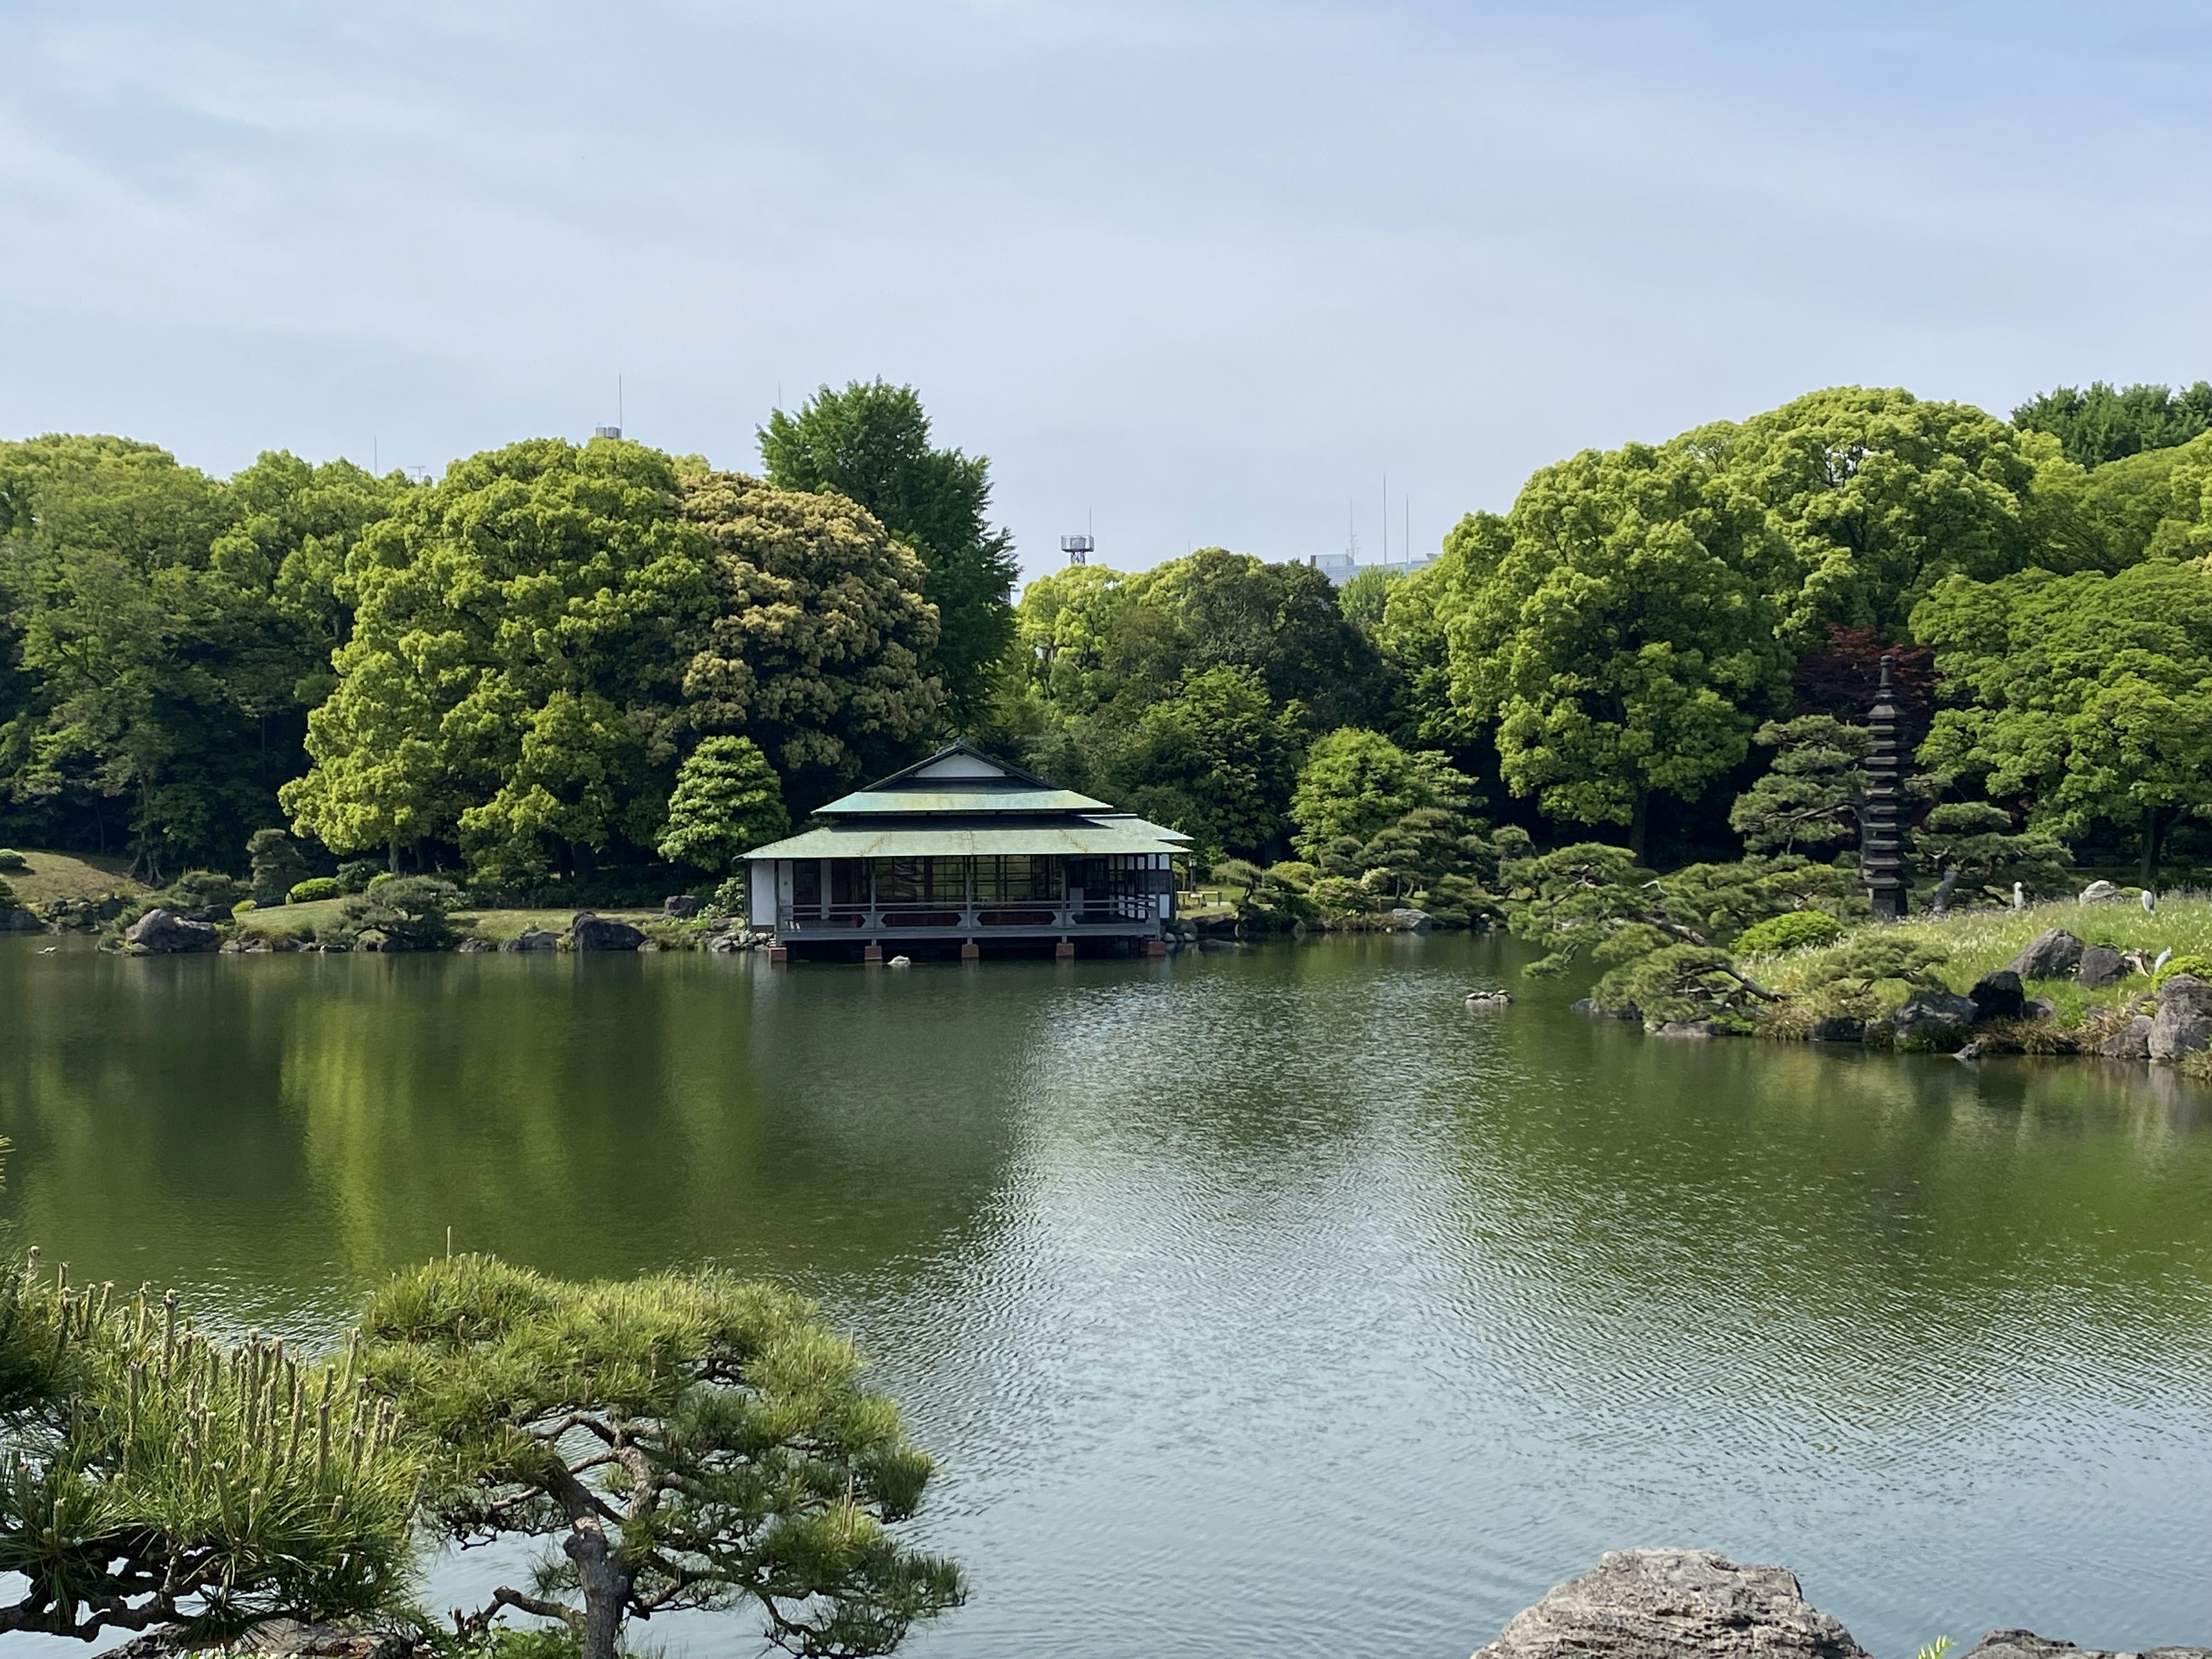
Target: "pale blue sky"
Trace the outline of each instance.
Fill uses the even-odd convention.
[[[1373,557],[1387,467],[1395,556],[1407,492],[1419,548],[1471,507],[1504,507],[1531,468],[1573,451],[1754,411],[1824,383],[1890,382],[2002,410],[2052,383],[2212,375],[2212,9],[2202,4],[1060,4],[845,1],[789,5],[142,4],[6,0],[0,33],[0,432],[119,430],[226,472],[265,447],[428,467],[514,438],[611,422],[619,373],[633,436],[754,467],[753,429],[778,396],[876,374],[920,386],[945,439],[993,457],[1000,513],[1036,571],[1091,509],[1105,556],[1134,568],[1212,541],[1279,558],[1341,548],[1349,498]]]

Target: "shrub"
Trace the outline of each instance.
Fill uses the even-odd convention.
[[[1796,948],[1829,945],[1841,938],[1844,930],[1839,920],[1820,910],[1807,909],[1783,913],[1748,927],[1735,942],[1738,951],[1746,954],[1774,954]]]
[[[2182,954],[2174,956],[2152,975],[2152,988],[2154,992],[2166,980],[2177,975],[2187,975],[2212,982],[2212,957],[2197,954]]]
[[[185,872],[173,883],[161,900],[168,908],[186,910],[220,906],[232,906],[251,896],[251,890],[243,883],[223,872],[197,868]]]
[[[270,828],[256,831],[248,840],[246,850],[251,867],[251,883],[255,900],[268,904],[280,903],[289,889],[308,874],[306,862],[291,837],[282,829]]]
[[[3,876],[0,876],[0,910],[18,908],[18,900],[15,890]]]
[[[233,908],[233,916],[242,915],[259,908],[257,901],[252,897],[238,902]]]
[[[374,878],[386,869],[385,860],[370,858],[342,861],[338,866],[336,878],[342,895],[354,895],[364,891]]]
[[[316,877],[297,883],[289,891],[285,902],[290,904],[301,904],[333,899],[343,896],[344,890],[337,878],[327,877]]]
[[[458,937],[448,920],[448,912],[461,902],[462,894],[453,884],[431,877],[387,877],[372,884],[368,891],[346,897],[336,924],[318,935],[326,941],[352,944],[363,933],[373,931],[383,936],[386,950],[408,951],[449,949]]]
[[[748,874],[739,873],[730,878],[717,887],[706,908],[717,915],[731,916],[749,916],[750,893]]]
[[[22,854],[12,849],[0,848],[0,872],[9,873],[22,873],[28,870],[27,861]]]

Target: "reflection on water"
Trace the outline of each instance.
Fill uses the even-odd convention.
[[[1136,963],[769,971],[744,958],[289,957],[132,963],[0,940],[0,1130],[15,1138],[9,1210],[78,1276],[178,1282],[226,1318],[311,1334],[329,1329],[380,1273],[456,1243],[574,1274],[711,1258],[799,1283],[861,1337],[947,1469],[930,1527],[974,1571],[976,1602],[915,1646],[924,1655],[1464,1654],[1545,1588],[1620,1543],[1683,1540],[1787,1563],[1878,1652],[2008,1622],[2110,1644],[2205,1639],[2212,1622],[2212,1096],[2172,1076],[2093,1065],[1897,1059],[1740,1042],[1668,1043],[1577,1019],[1541,989],[1504,1013],[1467,1014],[1463,991],[1510,976],[1510,944],[1376,938]],[[675,1650],[750,1653],[750,1626],[722,1620],[652,1633]]]

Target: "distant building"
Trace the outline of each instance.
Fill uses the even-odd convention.
[[[1432,554],[1408,563],[1401,561],[1392,561],[1382,565],[1359,563],[1352,553],[1330,553],[1310,556],[1306,562],[1328,577],[1335,586],[1341,586],[1357,574],[1367,570],[1382,568],[1403,574],[1421,570],[1436,562],[1437,556]]]
[[[1188,836],[1045,781],[958,741],[919,763],[820,808],[821,824],[747,855],[751,923],[773,930],[772,961],[794,950],[806,956],[881,962],[886,945],[900,953],[979,957],[983,946],[1054,947],[1054,955],[1073,956],[1079,943],[1115,954],[1155,954],[1163,950],[1173,901],[1172,857],[1188,849]]]

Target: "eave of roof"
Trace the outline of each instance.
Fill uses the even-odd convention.
[[[1069,790],[987,785],[971,788],[940,787],[888,790],[873,787],[848,794],[816,810],[823,817],[888,814],[1092,813],[1114,811],[1107,804]]]
[[[1060,824],[895,826],[855,823],[833,823],[755,849],[745,855],[750,861],[791,859],[935,856],[958,857],[1006,855],[1090,856],[1177,854],[1183,848],[1154,835],[1079,820]]]

